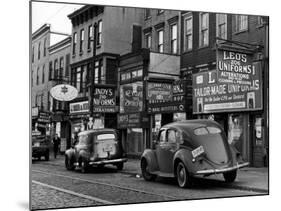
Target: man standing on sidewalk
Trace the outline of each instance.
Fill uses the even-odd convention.
[[[54,154],[54,158],[56,158],[58,151],[58,150],[60,147],[60,137],[59,139],[58,134],[55,134],[55,137],[53,139],[53,144]]]

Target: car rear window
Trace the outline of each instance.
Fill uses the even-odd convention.
[[[97,140],[99,140],[100,142],[100,140],[115,139],[115,135],[113,134],[100,134],[98,135],[97,136]]]
[[[213,134],[217,134],[221,133],[221,129],[220,129],[216,127],[212,127],[208,126],[209,127],[202,127],[194,129],[194,134],[198,136],[202,135]]]
[[[88,137],[90,136],[86,135],[80,135],[79,138],[79,144],[82,145],[86,145],[90,144],[90,139]]]

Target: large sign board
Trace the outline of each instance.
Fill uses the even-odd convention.
[[[149,128],[150,126],[149,121],[149,117],[143,113],[132,113],[130,114],[118,114],[118,116],[117,120],[118,124],[117,127],[121,129],[130,128]]]
[[[148,109],[148,113],[155,113],[176,112],[185,112],[185,103],[184,99],[185,91],[185,85],[184,81],[179,80],[172,83],[149,82],[147,84],[147,89]]]
[[[93,111],[99,113],[113,113],[117,111],[116,106],[116,92],[115,88],[103,87],[96,87],[94,88],[93,101]]]
[[[85,112],[89,112],[89,105],[88,101],[84,101],[80,102],[72,103],[69,104],[70,108],[70,114],[76,114]]]
[[[238,80],[238,78],[234,79],[222,80],[220,79],[225,78],[221,76],[222,71],[218,69],[213,71],[199,73],[193,75],[193,114],[222,112],[239,111],[262,110],[262,71],[260,62],[255,62],[251,64],[251,69],[255,71],[248,74],[249,79],[245,80],[245,79]]]
[[[143,111],[143,82],[137,82],[133,83],[120,85],[120,113],[132,113],[139,112]]]

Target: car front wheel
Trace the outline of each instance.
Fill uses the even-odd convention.
[[[179,187],[183,188],[190,187],[191,187],[192,183],[191,178],[188,172],[186,167],[185,166],[182,162],[179,162],[177,166],[176,173],[177,180]]]
[[[156,175],[152,174],[151,175],[148,171],[148,165],[146,160],[144,159],[142,159],[141,164],[141,169],[143,178],[147,181],[152,181],[156,179]]]
[[[233,171],[227,172],[223,173],[223,174],[225,181],[225,182],[230,183],[234,182],[236,178],[237,174],[237,170],[235,170]]]

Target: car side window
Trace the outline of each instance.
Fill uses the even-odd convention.
[[[167,138],[169,143],[176,143],[176,131],[174,130],[168,130]]]
[[[159,142],[166,142],[166,130],[162,130],[161,132],[160,130],[159,138]]]

